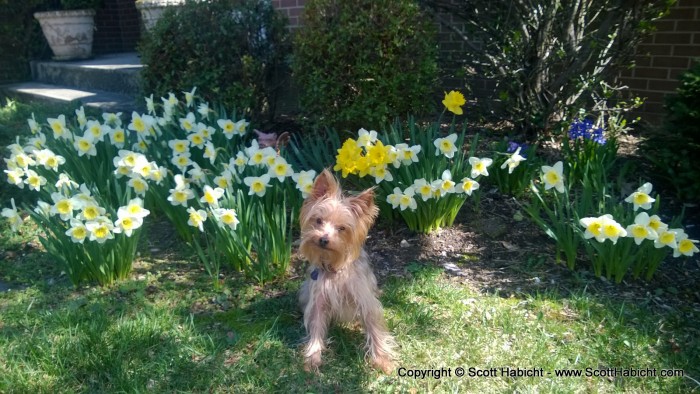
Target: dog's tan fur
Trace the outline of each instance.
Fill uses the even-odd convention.
[[[363,247],[369,230],[378,214],[378,210],[374,203],[374,194],[372,188],[354,197],[344,197],[334,176],[326,170],[321,173],[315,181],[310,195],[303,204],[300,216],[301,230],[300,252],[310,261],[309,274],[300,291],[299,297],[300,305],[304,313],[304,323],[309,339],[304,355],[306,370],[317,370],[320,364],[328,327],[331,321],[348,322],[358,320],[362,323],[367,335],[367,353],[374,365],[387,373],[392,372],[395,355],[395,343],[385,324],[382,305],[377,297],[378,291],[376,278],[372,271],[368,256]],[[317,279],[311,279],[310,272],[317,270]]]

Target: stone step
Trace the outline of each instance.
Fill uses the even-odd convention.
[[[79,101],[85,106],[97,108],[105,112],[120,112],[129,113],[134,110],[143,111],[145,106],[143,98],[139,95],[119,93],[97,90],[78,89],[74,87],[49,84],[34,82],[27,82],[8,85],[0,86],[0,92],[12,97],[68,103],[74,101]]]
[[[143,67],[137,53],[120,53],[99,56],[91,59],[72,61],[31,61],[31,68],[33,81],[51,85],[66,86],[81,90],[110,92],[126,94],[134,96],[140,95],[140,72]]]

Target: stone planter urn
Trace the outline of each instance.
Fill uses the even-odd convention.
[[[95,10],[91,9],[83,9],[81,10],[71,10],[39,12],[35,13],[34,17],[39,21],[44,35],[47,40],[56,60],[86,59],[92,56],[93,33],[95,28],[94,18],[95,14]]]
[[[150,31],[152,29],[168,7],[179,6],[183,4],[185,0],[137,0],[135,4],[140,13],[143,26],[146,32]]]

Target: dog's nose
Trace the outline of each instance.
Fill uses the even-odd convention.
[[[328,245],[329,241],[328,237],[326,236],[324,236],[319,239],[319,244],[320,246],[325,248]]]

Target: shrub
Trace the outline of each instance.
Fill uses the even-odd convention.
[[[644,142],[642,146],[646,156],[660,169],[659,173],[671,183],[676,190],[679,197],[690,200],[700,198],[700,185],[696,180],[700,177],[700,173],[694,159],[700,155],[700,62],[680,77],[680,85],[677,90],[677,94],[668,98],[665,106],[666,112],[663,133],[655,134]]]
[[[286,22],[273,8],[269,1],[259,0],[213,0],[205,2],[187,1],[182,7],[171,7],[139,44],[139,51],[146,67],[143,73],[144,90],[162,96],[168,92],[188,90],[193,86],[197,86],[197,94],[208,101],[217,102],[228,108],[236,108],[247,115],[259,120],[261,115],[271,116],[274,112],[275,95],[277,88],[276,75],[280,70],[288,49]]]
[[[14,1],[0,0],[0,38],[0,53],[4,54],[0,58],[0,83],[12,82],[26,79],[30,76],[29,59],[40,55],[42,45],[48,47],[45,42],[39,26],[32,14],[43,5],[43,0]]]
[[[432,109],[430,95],[433,91],[437,73],[436,54],[433,26],[413,1],[369,0],[350,1],[312,0],[305,5],[304,23],[297,35],[294,47],[293,76],[302,88],[300,102],[302,111],[312,124],[355,130],[361,127],[377,128],[395,116],[403,116],[409,114],[420,115]]]

